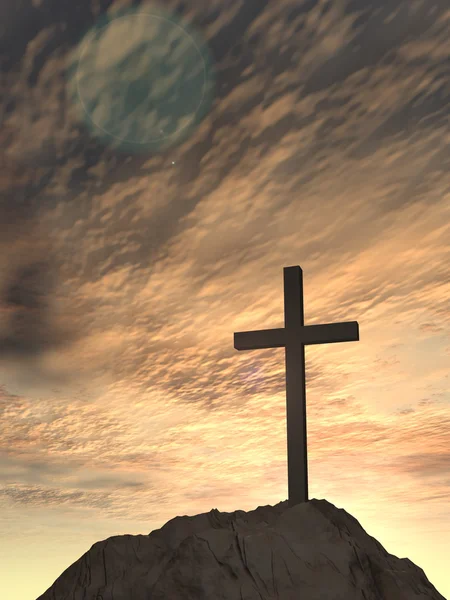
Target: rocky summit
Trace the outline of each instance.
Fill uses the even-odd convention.
[[[127,535],[115,536],[96,543],[78,560],[68,568],[38,600],[426,600],[445,600],[428,580],[423,571],[408,559],[400,559],[388,553],[378,541],[366,533],[357,520],[345,511],[324,500],[313,500],[290,507],[287,501],[271,506],[263,506],[248,512],[237,510],[231,513],[221,512],[216,509],[204,514],[176,517],[148,535]]]

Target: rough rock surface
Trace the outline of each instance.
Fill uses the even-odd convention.
[[[248,512],[238,510],[232,513],[222,513],[215,509],[196,516],[176,517],[148,535],[120,535],[94,544],[92,548],[66,570],[38,600],[345,600],[445,600],[428,580],[422,570],[407,559],[400,559],[388,553],[373,537],[369,536],[352,516],[324,500],[314,500],[289,508],[287,501],[271,506],[264,506]]]

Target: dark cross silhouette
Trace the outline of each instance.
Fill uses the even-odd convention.
[[[286,379],[287,438],[288,476],[288,506],[308,501],[306,410],[305,363],[305,345],[351,341],[359,341],[359,323],[355,321],[321,325],[304,326],[303,288],[302,269],[298,266],[284,267],[284,294],[285,328],[234,333],[234,348],[238,350],[246,350],[285,347]]]

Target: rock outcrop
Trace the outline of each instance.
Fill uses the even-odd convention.
[[[92,548],[66,570],[38,600],[445,600],[428,580],[423,571],[407,559],[400,559],[388,553],[377,540],[367,534],[355,518],[324,500],[314,500],[288,508],[287,501],[271,506],[264,506],[248,512],[238,510],[232,513],[222,513],[215,509],[196,516],[176,517],[148,535],[120,535],[94,544]]]

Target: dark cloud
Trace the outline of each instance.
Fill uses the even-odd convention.
[[[348,3],[346,13],[358,15],[354,23],[354,34],[351,40],[334,54],[329,60],[322,64],[310,74],[303,90],[303,94],[312,94],[342,82],[351,75],[359,70],[377,66],[381,63],[388,64],[396,60],[395,50],[408,41],[415,40],[431,27],[435,25],[437,20],[448,8],[445,1],[436,0],[419,4],[412,2],[408,3],[403,0],[384,0],[375,3],[370,0],[361,2],[355,1]]]
[[[0,335],[0,357],[19,358],[28,358],[46,351],[57,349],[73,342],[78,337],[72,325],[57,325],[54,320],[52,301],[57,278],[50,261],[39,261],[30,263],[13,270],[7,278],[3,280],[0,298],[0,304],[5,315],[3,330]]]
[[[450,452],[442,452],[432,452],[412,453],[406,456],[400,457],[397,462],[398,467],[410,475],[420,479],[429,478],[437,478],[436,486],[447,488],[450,475]]]

